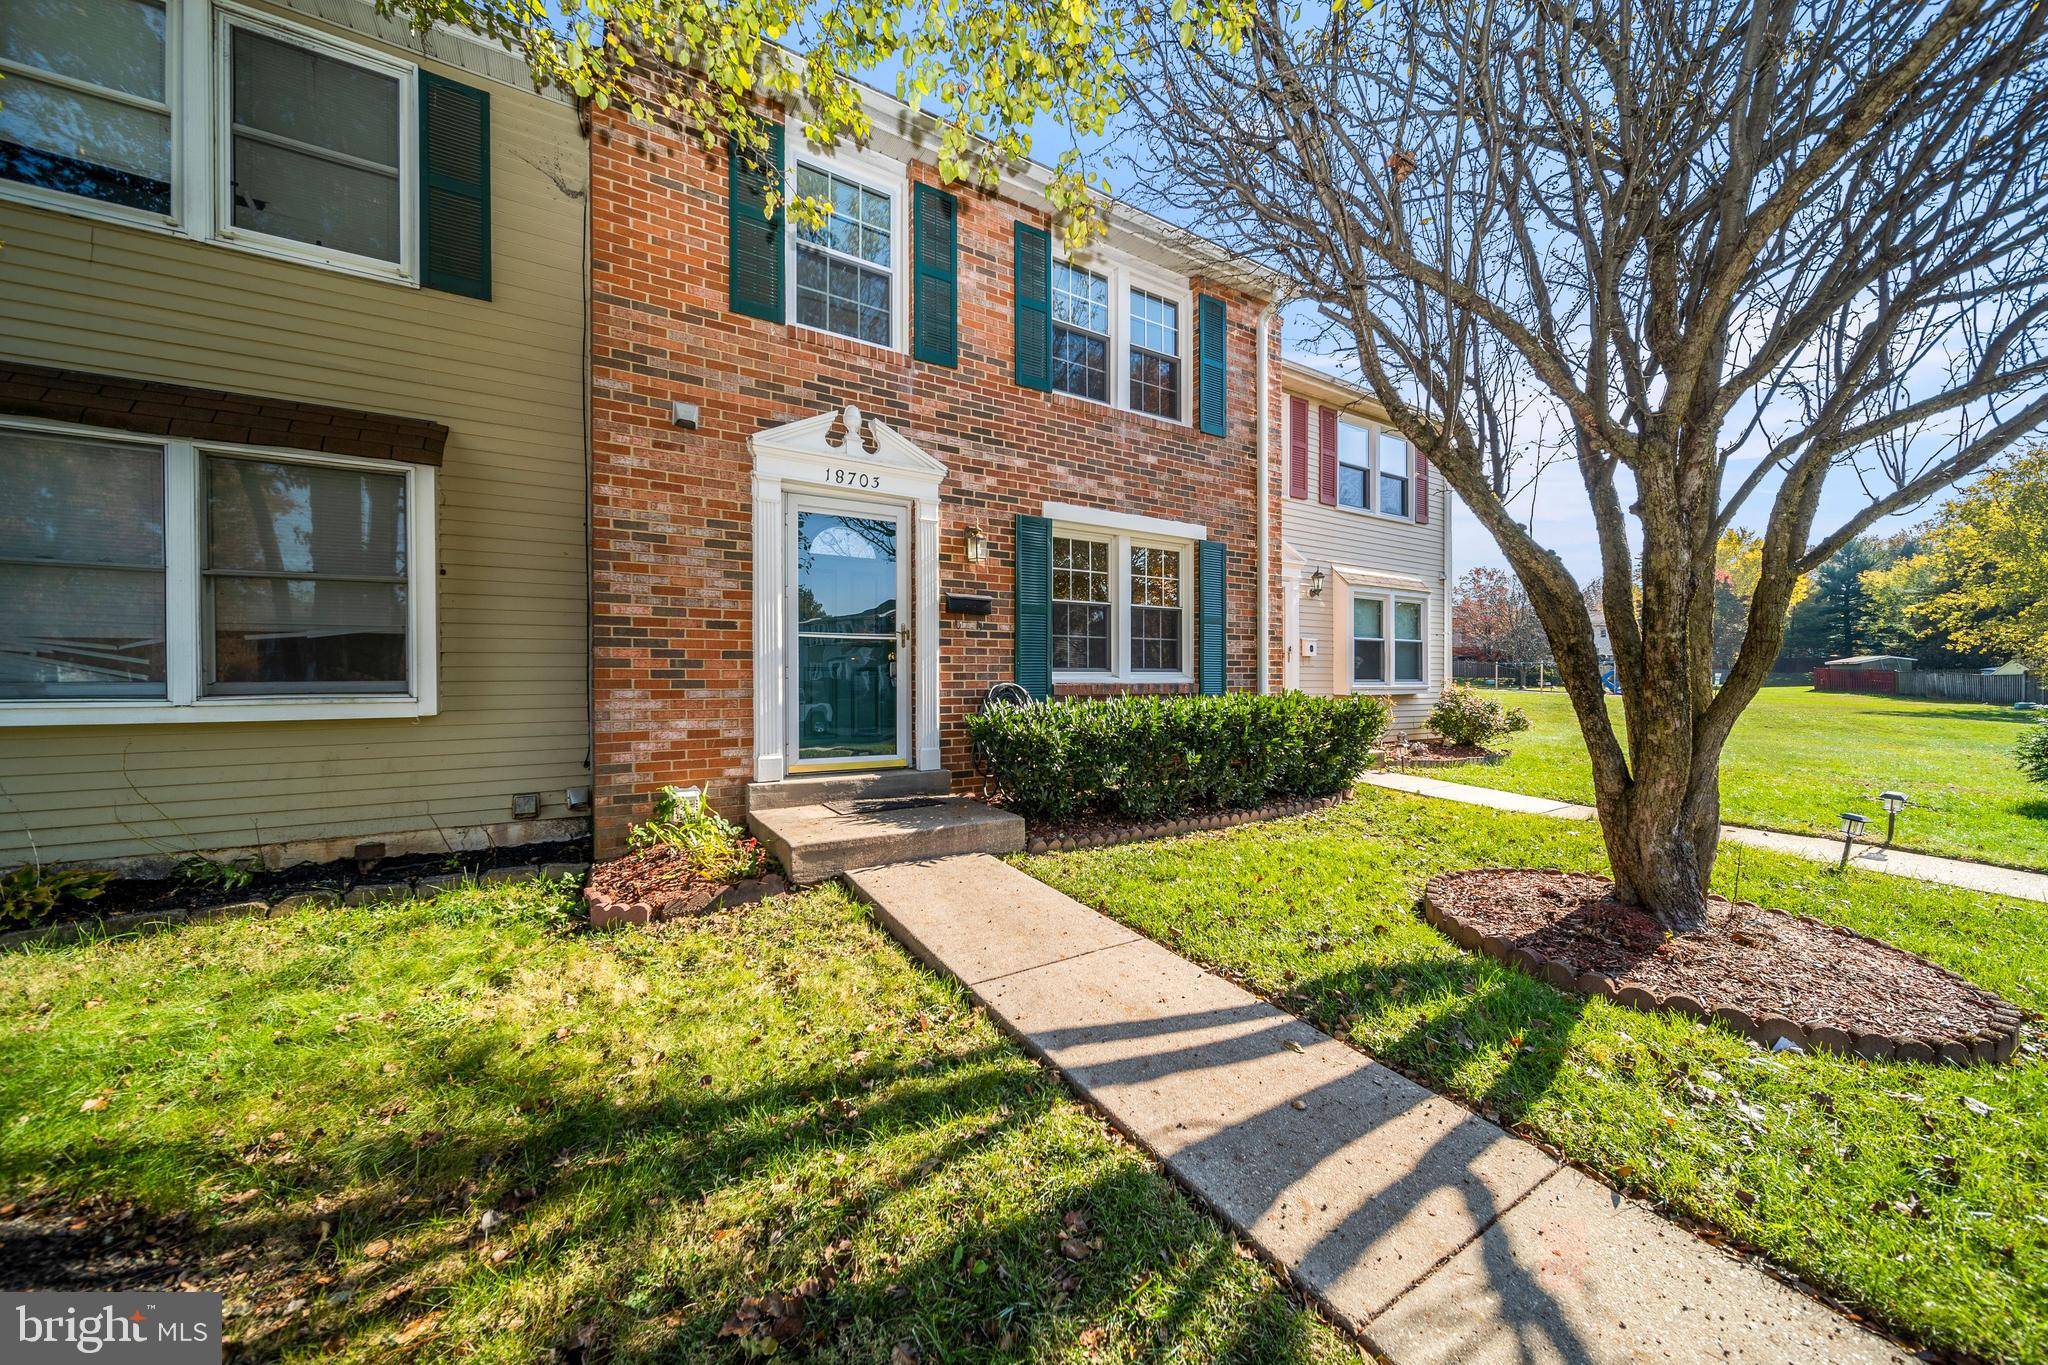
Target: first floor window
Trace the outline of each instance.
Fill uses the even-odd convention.
[[[61,705],[120,701],[169,711],[203,704],[228,719],[334,714],[332,702],[351,699],[372,708],[355,714],[431,714],[434,673],[431,606],[432,527],[413,524],[432,504],[432,471],[403,463],[208,447],[178,438],[147,443],[104,434],[0,423],[0,699],[12,724],[39,713],[55,724],[136,718],[127,708]],[[290,701],[318,698],[315,708],[293,714]]]
[[[1130,291],[1130,405],[1133,410],[1161,417],[1178,418],[1180,413],[1179,365],[1180,339],[1177,304],[1134,287]]]
[[[1393,605],[1394,641],[1394,681],[1420,683],[1424,681],[1423,604],[1419,601],[1396,599]]]
[[[161,0],[8,0],[0,27],[0,75],[7,77],[0,100],[0,177],[79,197],[159,215],[171,213],[172,119],[167,94],[166,49],[167,13]]]
[[[1139,672],[1174,672],[1183,667],[1182,554],[1176,549],[1139,546],[1132,548],[1130,559],[1132,670]]]
[[[1104,541],[1056,536],[1052,543],[1052,579],[1051,602],[1052,667],[1056,670],[1108,672],[1112,667],[1110,545]]]
[[[1404,438],[1382,429],[1378,434],[1379,511],[1392,516],[1410,517],[1410,471],[1407,445]]]
[[[1379,598],[1360,596],[1353,599],[1353,680],[1357,683],[1381,683],[1386,681],[1385,651],[1386,643],[1385,601]]]
[[[235,228],[394,264],[402,261],[402,81],[393,71],[234,24],[230,30],[228,110],[231,222]]]
[[[1057,391],[1100,401],[1108,400],[1110,325],[1108,278],[1063,261],[1052,262],[1052,388]]]
[[[831,207],[823,222],[817,226],[799,225],[795,231],[796,319],[803,325],[884,346],[892,345],[892,201],[890,195],[813,166],[799,164],[793,179],[798,197]]]
[[[1342,506],[1363,510],[1370,509],[1369,490],[1371,471],[1370,429],[1362,424],[1341,418],[1337,423],[1337,503]]]
[[[166,692],[165,448],[0,429],[0,699],[162,698]]]
[[[206,457],[206,598],[209,620],[208,691],[217,694],[403,692],[407,688],[406,508],[404,475],[230,456]]]

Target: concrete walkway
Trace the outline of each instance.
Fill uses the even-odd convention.
[[[1444,1362],[1870,1362],[1907,1360],[1888,1343],[1753,1267],[1733,1259],[1468,1111],[993,857],[972,855],[851,872],[847,878],[897,937],[927,963],[960,979],[993,1016],[1343,1322],[1396,1365]]]
[[[1862,844],[1849,863],[1852,868],[2026,900],[2048,903],[2048,873],[2033,872]],[[1499,810],[1586,821],[1597,820],[1597,811],[1588,806],[1413,774],[1373,772],[1360,775],[1361,784]],[[1725,841],[1833,864],[1841,860],[1841,839],[1785,833],[1724,824],[1721,835]]]

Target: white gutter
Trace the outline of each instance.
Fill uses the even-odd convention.
[[[1279,298],[1270,301],[1259,314],[1256,333],[1257,455],[1257,539],[1258,694],[1267,695],[1271,693],[1270,586],[1270,407],[1269,342],[1271,321],[1280,304]]]

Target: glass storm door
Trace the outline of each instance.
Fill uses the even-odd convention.
[[[796,764],[810,770],[889,766],[903,763],[903,713],[907,690],[899,688],[899,660],[908,650],[907,618],[899,622],[899,604],[904,598],[903,514],[887,508],[794,502],[790,615],[794,637],[791,680],[793,751]]]

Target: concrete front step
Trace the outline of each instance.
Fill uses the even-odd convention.
[[[857,800],[941,796],[949,793],[953,775],[943,770],[893,770],[797,777],[778,782],[751,783],[746,790],[748,812],[755,812]]]
[[[915,803],[892,808],[888,799],[855,798],[820,804],[751,810],[747,824],[779,860],[793,884],[809,886],[857,869],[963,854],[1002,854],[1023,850],[1026,826],[1021,818],[967,797],[907,798]]]

